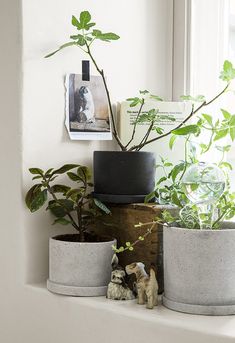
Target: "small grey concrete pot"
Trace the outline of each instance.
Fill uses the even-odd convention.
[[[78,242],[69,240],[69,236],[75,236],[73,235],[61,235],[50,238],[49,245],[49,278],[47,282],[47,287],[50,292],[73,296],[101,296],[106,295],[107,287],[111,277],[111,262],[113,255],[112,245],[116,244],[116,240],[112,240],[103,242]],[[68,239],[64,240],[66,236]]]
[[[164,266],[164,289],[163,304],[170,309],[187,313],[209,315],[228,315],[235,314],[235,224],[230,222],[224,222],[221,230],[193,230],[174,227],[164,227],[163,234]]]

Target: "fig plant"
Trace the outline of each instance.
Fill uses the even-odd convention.
[[[44,57],[49,58],[61,50],[68,47],[75,46],[82,50],[92,61],[98,73],[102,78],[107,97],[111,120],[113,136],[122,151],[139,151],[145,146],[172,134],[177,130],[188,134],[192,133],[197,129],[195,125],[185,125],[191,118],[203,108],[209,105],[219,98],[223,94],[228,90],[231,80],[235,78],[235,70],[230,61],[225,61],[223,67],[220,77],[225,83],[224,88],[210,100],[206,100],[204,96],[200,95],[195,97],[183,96],[183,100],[190,100],[199,105],[197,106],[192,106],[191,112],[179,123],[173,128],[166,132],[164,130],[159,124],[161,121],[162,117],[157,108],[153,108],[148,111],[142,111],[146,100],[151,99],[158,101],[162,101],[161,97],[151,94],[148,90],[140,91],[140,95],[126,99],[130,102],[130,107],[137,107],[137,113],[136,118],[133,123],[133,128],[131,136],[128,142],[125,145],[120,139],[115,118],[115,115],[113,111],[110,93],[107,83],[104,70],[98,65],[93,53],[93,46],[96,41],[109,42],[118,40],[120,38],[116,33],[110,32],[102,32],[100,29],[96,28],[96,23],[92,21],[91,14],[87,11],[82,11],[78,19],[74,16],[72,16],[72,25],[76,28],[77,32],[70,36],[70,41],[62,45],[53,52]],[[147,129],[143,132],[143,136],[137,144],[133,144],[136,132],[136,126],[143,121],[148,125],[143,125]],[[155,132],[156,136],[150,138],[151,132]],[[174,120],[169,115],[168,120]]]

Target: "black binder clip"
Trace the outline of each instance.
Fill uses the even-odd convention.
[[[88,60],[82,60],[82,80],[85,81],[90,81],[90,61]]]

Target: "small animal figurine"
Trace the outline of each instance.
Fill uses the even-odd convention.
[[[134,294],[131,290],[127,285],[125,281],[125,277],[126,275],[125,271],[118,263],[118,258],[116,254],[114,254],[112,261],[112,265],[111,282],[108,284],[107,295],[106,297],[109,299],[116,300],[131,300],[135,298]]]
[[[126,271],[128,275],[133,274],[133,272],[136,276],[137,298],[138,298],[137,303],[142,305],[146,303],[146,307],[149,309],[153,309],[153,307],[158,305],[158,285],[154,269],[151,266],[150,271],[150,276],[146,273],[144,264],[140,262],[136,262],[138,263],[133,263],[126,266]]]

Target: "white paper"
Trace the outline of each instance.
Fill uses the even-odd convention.
[[[107,98],[101,76],[90,76],[90,81],[82,81],[82,75],[78,74],[68,74],[65,79],[66,95],[66,116],[65,123],[70,139],[75,140],[112,140],[112,135],[110,125],[110,118]]]

